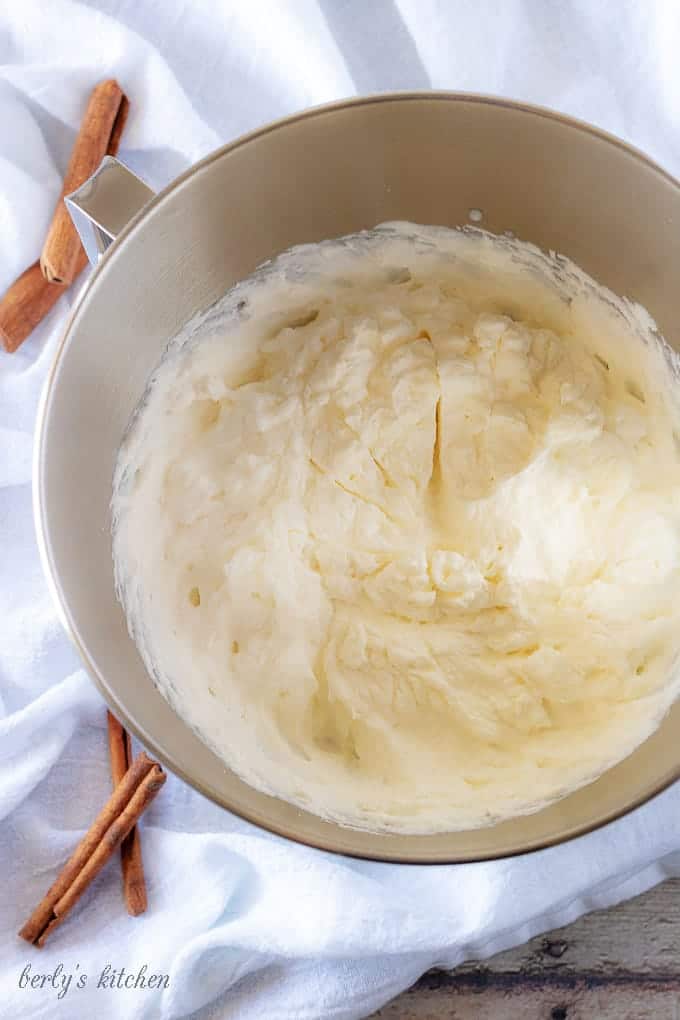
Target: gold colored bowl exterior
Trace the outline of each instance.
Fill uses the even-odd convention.
[[[510,855],[554,844],[608,822],[650,798],[680,776],[680,703],[670,712],[659,730],[626,760],[587,787],[534,814],[473,831],[420,836],[370,833],[341,827],[256,791],[232,774],[172,710],[150,681],[129,634],[113,588],[109,503],[115,457],[127,422],[168,339],[197,311],[209,305],[264,260],[290,246],[354,232],[393,219],[454,226],[467,223],[470,208],[483,211],[482,226],[494,232],[513,231],[518,237],[569,256],[600,282],[647,307],[670,344],[680,351],[680,184],[644,156],[592,127],[537,108],[466,94],[419,93],[376,96],[313,109],[257,131],[207,157],[163,191],[126,228],[100,264],[67,329],[45,389],[37,434],[35,473],[36,520],[43,559],[65,623],[99,689],[117,716],[174,772],[225,808],[273,832],[331,851],[387,861],[460,862]]]

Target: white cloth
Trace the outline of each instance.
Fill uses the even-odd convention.
[[[0,355],[0,645],[0,1017],[172,1018],[190,1016],[268,1020],[365,1017],[435,964],[451,968],[467,957],[481,957],[640,891],[671,874],[680,874],[680,784],[621,821],[575,842],[524,858],[458,867],[400,867],[341,859],[274,838],[218,809],[172,776],[142,823],[150,910],[133,920],[123,910],[118,863],[113,861],[42,953],[21,942],[14,933],[44,892],[108,793],[105,708],[60,629],[41,573],[31,518],[31,445],[37,397],[73,296],[69,294],[16,355]],[[548,105],[595,122],[643,148],[675,174],[680,173],[679,9],[674,1],[549,3],[539,0],[456,0],[288,0],[190,0],[102,0],[89,6],[69,0],[4,0],[0,17],[0,290],[37,257],[88,90],[98,80],[115,74],[133,101],[121,155],[155,187],[219,144],[276,116],[357,92],[434,87],[499,93]],[[168,988],[96,988],[105,965],[137,976],[140,969],[170,977]],[[62,968],[53,987],[20,987],[21,973],[30,962],[30,978]]]

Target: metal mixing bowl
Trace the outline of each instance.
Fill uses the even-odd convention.
[[[662,790],[680,775],[680,703],[636,753],[587,787],[534,814],[473,831],[425,836],[377,834],[341,827],[258,792],[233,775],[174,712],[153,685],[132,642],[114,592],[109,507],[114,460],[128,420],[167,341],[188,320],[269,257],[293,245],[350,233],[393,219],[454,226],[469,223],[471,209],[482,211],[481,226],[495,232],[512,231],[520,238],[566,254],[602,284],[647,306],[669,343],[680,351],[680,184],[643,155],[592,127],[538,108],[470,95],[426,93],[377,96],[310,110],[254,132],[207,157],[154,198],[127,225],[101,261],[68,326],[46,386],[37,433],[35,481],[36,520],[44,562],[67,627],[91,675],[114,712],[173,772],[226,808],[263,827],[305,843],[346,854],[402,862],[457,862],[509,855],[560,842],[619,816]]]

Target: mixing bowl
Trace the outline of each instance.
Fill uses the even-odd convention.
[[[35,512],[43,560],[66,625],[93,679],[115,714],[174,772],[223,807],[275,833],[328,850],[375,859],[408,862],[455,862],[509,855],[557,843],[605,823],[642,803],[680,776],[680,703],[676,704],[656,733],[628,758],[588,786],[534,814],[471,831],[421,836],[365,832],[339,826],[254,790],[226,768],[159,694],[144,668],[115,595],[111,551],[109,503],[114,462],[126,425],[169,338],[198,311],[208,306],[263,261],[290,246],[350,233],[393,219],[452,226],[474,223],[497,233],[511,231],[520,238],[567,255],[602,284],[645,305],[670,344],[680,351],[680,184],[642,154],[590,126],[538,108],[473,95],[426,93],[374,96],[313,109],[261,129],[207,156],[156,196],[114,163],[80,192],[74,208],[86,209],[90,221],[80,224],[91,255],[106,249],[69,323],[46,384],[38,426],[35,467]],[[126,226],[127,216],[144,202]]]

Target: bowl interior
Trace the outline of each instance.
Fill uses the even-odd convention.
[[[680,261],[680,187],[664,172],[614,139],[544,111],[470,96],[425,94],[375,97],[311,111],[260,131],[210,156],[163,193],[123,234],[99,267],[70,324],[46,390],[38,437],[36,510],[43,555],[65,621],[91,673],[113,710],[170,768],[214,800],[263,827],[329,850],[385,860],[436,862],[474,860],[517,853],[556,842],[599,825],[647,799],[680,775],[680,703],[639,750],[596,782],[536,814],[470,832],[419,836],[375,834],[339,827],[252,789],[232,774],[171,709],[152,684],[131,641],[113,587],[109,506],[114,460],[127,422],[168,339],[197,311],[209,305],[264,260],[290,246],[353,232],[392,218],[453,226],[467,223],[470,209],[482,210],[482,226],[497,233],[512,229],[518,237],[566,254],[607,287],[646,305],[671,345],[680,350],[680,319],[675,298]]]

